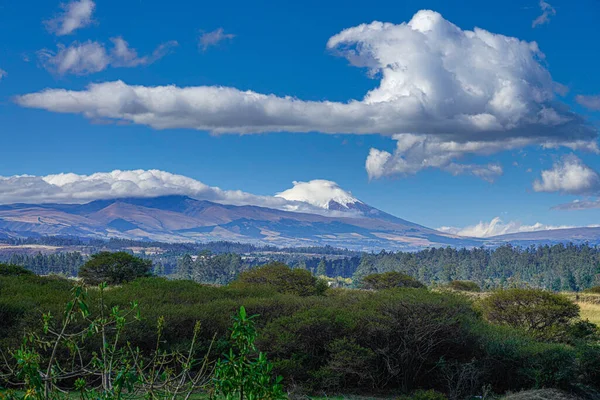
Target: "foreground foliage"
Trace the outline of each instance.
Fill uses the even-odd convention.
[[[393,393],[397,395],[431,391],[442,393],[452,400],[478,395],[536,388],[558,388],[568,390],[578,387],[598,388],[600,380],[600,350],[596,338],[569,328],[559,335],[538,335],[538,324],[529,329],[494,319],[466,296],[447,290],[431,291],[426,288],[399,288],[372,290],[329,289],[320,292],[318,279],[305,280],[293,290],[286,290],[286,277],[295,276],[295,271],[282,265],[253,271],[254,275],[267,282],[241,280],[232,285],[219,287],[200,285],[190,281],[170,281],[160,278],[143,278],[104,290],[89,290],[85,303],[89,305],[90,316],[84,317],[77,302],[73,328],[88,329],[90,318],[101,310],[98,305],[104,303],[106,311],[116,308],[126,320],[121,332],[107,326],[110,338],[119,332],[116,349],[130,342],[145,365],[151,365],[160,344],[160,354],[179,354],[173,373],[181,373],[188,365],[184,357],[192,348],[196,359],[211,365],[221,359],[215,375],[215,391],[239,397],[241,386],[246,394],[251,384],[239,370],[262,376],[265,387],[273,389],[280,383],[273,378],[281,374],[285,390],[296,393]],[[17,276],[0,276],[0,310],[6,323],[0,326],[0,349],[20,348],[22,333],[35,331],[42,312],[51,314],[55,333],[65,318],[63,306],[70,298],[74,283],[57,277]],[[575,308],[562,298],[555,302],[543,294],[541,303],[534,302],[520,310],[526,313],[537,307],[564,307],[568,312],[560,314],[549,327],[568,320],[568,326],[579,326]],[[101,354],[102,342],[94,335],[78,344],[82,354]],[[66,345],[57,355],[56,364],[67,365],[72,358]],[[245,316],[238,314],[234,331],[230,330],[231,315],[239,311],[244,306]],[[149,380],[134,384],[134,391],[147,390]],[[136,301],[135,312],[124,317],[121,313],[132,309],[131,301]],[[48,352],[37,349],[42,359],[47,361]],[[190,370],[194,374],[200,367],[197,361]],[[125,346],[128,361],[134,357]],[[260,319],[247,317],[259,313]]]
[[[216,393],[224,395],[227,400],[231,400],[235,398],[253,400],[274,400],[286,398],[281,384],[282,376],[272,380],[273,365],[268,361],[264,352],[258,352],[254,343],[257,335],[253,320],[256,316],[247,316],[245,308],[241,307],[238,313],[234,318],[230,339],[232,343],[229,353],[225,354],[223,358],[216,363],[214,378]]]
[[[88,301],[87,290],[80,286],[73,287],[71,300],[67,303],[61,316],[57,318],[50,312],[43,314],[41,330],[31,330],[24,338],[20,346],[3,353],[0,378],[11,387],[20,391],[7,391],[5,395],[8,399],[37,399],[41,400],[70,398],[69,390],[75,392],[80,399],[137,399],[141,395],[153,399],[164,398],[189,397],[193,392],[206,386],[210,376],[208,357],[196,358],[196,343],[201,325],[195,325],[188,352],[165,351],[161,348],[164,319],[158,318],[155,349],[146,353],[124,338],[127,326],[140,320],[137,303],[133,303],[123,310],[118,306],[109,307],[105,301],[106,284],[101,284],[98,289],[98,306],[92,308]]]

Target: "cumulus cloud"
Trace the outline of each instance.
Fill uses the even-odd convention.
[[[533,188],[536,192],[558,192],[566,194],[592,194],[597,193],[600,189],[600,175],[591,168],[583,163],[581,159],[571,154],[570,156],[564,157],[561,161],[554,164],[552,169],[542,171],[541,178],[534,181]]]
[[[222,27],[210,32],[202,32],[199,37],[198,42],[199,47],[202,51],[206,51],[210,47],[215,46],[225,40],[232,40],[235,36],[234,34],[226,33]]]
[[[275,196],[288,200],[306,202],[320,208],[329,208],[331,200],[339,204],[347,207],[349,204],[362,203],[349,192],[344,190],[335,182],[327,180],[312,180],[308,182],[293,181],[293,188],[287,190],[279,193]]]
[[[495,217],[490,222],[482,221],[477,224],[461,228],[455,227],[441,227],[436,229],[440,231],[463,236],[484,238],[515,233],[530,232],[546,230],[565,229],[575,227],[566,225],[560,226],[548,225],[540,223],[539,222],[532,225],[525,225],[517,221],[510,221],[506,223],[499,217]]]
[[[422,135],[403,134],[392,137],[398,142],[394,154],[373,148],[371,149],[365,165],[369,178],[373,179],[393,175],[411,175],[427,168],[438,168],[454,175],[470,174],[488,181],[492,181],[503,173],[502,167],[498,164],[479,165],[475,164],[462,164],[454,161],[469,153],[488,154],[512,147],[518,147],[527,144],[522,140],[515,140],[511,143],[501,142],[468,142],[442,141],[434,136]]]
[[[311,101],[216,86],[179,87],[175,86],[144,86],[130,85],[120,81],[91,84],[84,90],[49,89],[17,97],[16,101],[23,106],[56,112],[81,114],[93,120],[115,120],[150,126],[156,129],[183,128],[222,133],[303,132],[392,135],[400,142],[415,141],[421,144],[407,147],[401,142],[395,154],[373,148],[367,162],[367,170],[372,178],[394,174],[412,174],[424,168],[441,168],[453,174],[468,173],[491,181],[502,172],[497,164],[481,165],[461,164],[456,161],[467,154],[487,154],[513,148],[518,144],[554,147],[561,146],[596,150],[597,130],[581,116],[573,112],[557,98],[557,92],[562,93],[562,86],[554,82],[543,62],[544,56],[535,42],[529,42],[479,29],[463,30],[433,11],[421,10],[409,22],[398,24],[375,22],[346,29],[330,38],[326,47],[335,54],[346,58],[351,65],[367,69],[369,76],[380,80],[379,86],[365,94],[364,98],[345,102]],[[444,147],[453,148],[450,155],[444,154]]]
[[[61,4],[62,13],[55,18],[45,22],[47,29],[58,36],[68,35],[78,29],[89,25],[93,22],[92,17],[95,7],[94,1],[90,0],[80,0],[78,1],[72,1],[68,3]]]
[[[600,96],[596,95],[597,96],[576,95],[576,101],[581,105],[591,110],[598,111],[600,111]]]
[[[1,80],[7,76],[8,75],[6,71],[2,69],[0,69],[0,80]]]
[[[153,197],[169,195],[182,195],[201,200],[207,200],[219,203],[238,205],[253,205],[297,212],[306,212],[332,216],[354,216],[339,210],[328,210],[317,202],[290,196],[260,196],[238,190],[225,190],[207,185],[195,179],[159,170],[116,170],[111,172],[83,175],[72,173],[65,173],[43,176],[20,175],[6,177],[0,176],[0,204],[25,203],[33,204],[52,203],[84,203],[96,200],[129,197]],[[337,193],[342,190],[335,182],[316,180],[305,184],[318,186],[322,182],[328,182],[330,189]]]
[[[110,65],[114,67],[133,67],[151,64],[163,57],[174,47],[177,46],[177,42],[173,41],[161,44],[155,49],[151,55],[139,57],[135,49],[130,48],[127,42],[121,37],[110,38],[113,46],[109,52],[103,43],[89,41],[82,43],[74,43],[67,47],[63,45],[58,45],[58,51],[55,52],[45,49],[38,52],[39,59],[43,66],[50,71],[61,75],[68,74],[85,75],[99,72],[105,69]]]
[[[532,23],[532,27],[534,28],[540,25],[542,25],[550,22],[550,17],[556,15],[556,11],[550,4],[543,0],[540,0],[539,4],[542,14],[535,19]]]

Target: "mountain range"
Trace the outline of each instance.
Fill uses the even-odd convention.
[[[85,204],[20,204],[0,205],[0,237],[36,237],[49,235],[72,236],[92,238],[110,238],[114,237],[147,240],[178,242],[225,240],[282,246],[328,245],[352,249],[368,250],[377,249],[415,249],[430,246],[476,246],[480,241],[437,231],[399,218],[352,199],[343,201],[332,199],[321,204],[324,213],[295,212],[250,205],[228,205],[176,195],[150,198],[123,198],[93,201]]]
[[[18,204],[0,205],[0,238],[38,237],[43,236],[74,236],[84,238],[121,238],[170,242],[204,242],[221,240],[281,246],[303,246],[326,245],[357,250],[416,250],[426,247],[441,246],[466,247],[501,244],[509,242],[523,245],[567,241],[580,241],[600,242],[600,228],[579,228],[520,233],[484,239],[463,237],[453,234],[440,232],[394,216],[372,207],[346,193],[342,196],[334,196],[316,199],[292,198],[287,200],[303,201],[318,207],[323,212],[297,212],[251,205],[229,205],[177,195],[146,198],[120,198],[94,201],[84,204]]]

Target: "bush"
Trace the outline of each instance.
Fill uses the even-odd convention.
[[[424,285],[412,277],[400,272],[393,271],[379,274],[373,274],[365,276],[360,283],[360,287],[364,289],[375,290],[398,288],[424,288]]]
[[[483,380],[492,386],[495,392],[516,391],[536,387],[545,387],[566,388],[577,380],[576,353],[572,347],[562,344],[538,342],[530,336],[506,326],[479,325],[476,329],[476,336],[485,355],[480,357],[480,368],[483,374]]]
[[[263,285],[271,288],[280,293],[291,294],[302,296],[307,296],[323,294],[327,288],[327,283],[320,280],[313,276],[309,271],[302,269],[292,269],[285,264],[279,262],[275,262],[243,272],[232,285],[234,287],[241,287],[245,285]]]
[[[95,285],[104,282],[110,285],[126,283],[140,277],[146,277],[151,275],[152,265],[152,261],[142,259],[125,252],[101,252],[91,256],[91,259],[82,266],[79,271],[78,276],[83,279],[86,284]]]
[[[21,266],[10,264],[8,264],[0,263],[0,276],[16,276],[29,275],[33,275],[33,272],[30,271]]]
[[[516,288],[496,291],[479,302],[485,319],[495,324],[506,325],[523,330],[536,338],[545,340],[558,341],[565,339],[570,325],[579,315],[579,307],[574,303],[564,296],[539,289],[524,289]]]
[[[447,284],[447,287],[453,290],[459,291],[474,292],[478,292],[482,291],[478,284],[472,281],[462,281],[456,280],[458,281],[452,281]]]

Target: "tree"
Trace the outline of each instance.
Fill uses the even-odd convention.
[[[191,279],[193,272],[194,263],[192,258],[188,253],[181,258],[177,260],[177,277],[180,279]]]
[[[281,293],[293,294],[301,296],[306,296],[322,294],[327,288],[327,284],[321,280],[313,276],[309,271],[300,269],[292,269],[285,264],[279,262],[275,262],[261,267],[255,268],[241,273],[234,284],[239,286],[246,284],[268,286]]]
[[[268,400],[285,399],[280,377],[273,378],[273,366],[267,359],[264,353],[258,352],[254,343],[257,335],[253,320],[256,316],[247,316],[245,308],[241,306],[239,312],[234,318],[230,339],[232,345],[229,351],[216,365],[214,375],[215,388],[216,392],[225,396],[227,400],[238,398],[242,400]]]
[[[552,340],[561,340],[575,319],[579,317],[579,307],[565,296],[538,289],[528,289],[514,288],[516,289],[500,290],[493,293],[481,301],[481,309],[485,318],[492,323],[507,325],[521,329],[539,339]]]
[[[142,259],[125,252],[101,252],[91,256],[91,259],[80,268],[78,276],[83,279],[86,283],[95,285],[104,282],[108,284],[121,284],[135,279],[141,277],[151,276],[152,266],[152,261]]]
[[[365,276],[361,281],[360,285],[363,289],[376,290],[398,288],[406,287],[411,288],[421,288],[425,287],[424,285],[410,276],[403,273],[393,271],[380,274],[373,274]]]
[[[325,276],[327,275],[326,268],[326,263],[325,258],[322,258],[319,263],[316,270],[316,275],[319,276]]]

